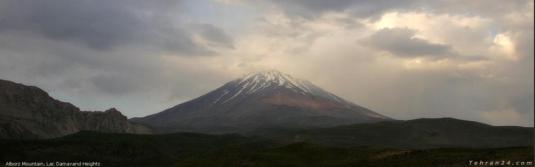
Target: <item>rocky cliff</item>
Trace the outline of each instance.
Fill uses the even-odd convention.
[[[80,109],[71,104],[57,100],[49,96],[48,93],[34,86],[28,86],[4,80],[0,80],[0,138],[24,139],[47,138],[51,138],[58,137],[84,130],[114,133],[151,133],[150,129],[144,126],[130,123],[127,118],[114,108],[101,112],[80,111]]]

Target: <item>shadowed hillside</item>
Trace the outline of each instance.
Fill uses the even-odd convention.
[[[433,119],[419,119],[404,121],[394,121],[365,124],[358,124],[326,128],[320,128],[296,130],[286,129],[267,129],[254,133],[254,135],[264,136],[280,140],[292,141],[293,142],[299,141],[316,143],[337,146],[370,146],[387,147],[410,148],[430,148],[453,147],[488,148],[522,146],[527,146],[532,145],[534,140],[533,133],[533,128],[524,127],[502,126],[493,126],[471,121],[460,120],[451,118],[437,118]]]
[[[0,140],[0,161],[96,161],[101,162],[103,166],[198,166],[238,166],[257,167],[280,166],[301,166],[305,167],[324,166],[368,166],[372,167],[387,166],[419,166],[423,167],[430,166],[464,166],[470,160],[502,160],[523,161],[532,160],[533,154],[531,147],[521,147],[486,149],[453,148],[443,149],[404,149],[361,147],[335,147],[303,142],[291,143],[280,142],[251,137],[245,137],[237,135],[208,135],[188,133],[162,135],[104,134],[91,132],[81,132],[76,134],[56,139],[23,141],[7,140]]]

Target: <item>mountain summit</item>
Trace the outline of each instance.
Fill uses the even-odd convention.
[[[229,82],[215,90],[193,100],[178,105],[158,113],[141,118],[134,118],[132,121],[149,125],[165,132],[187,131],[215,133],[238,132],[244,132],[261,128],[314,127],[323,127],[357,123],[378,122],[392,119],[347,101],[308,82],[274,70],[270,70],[250,74],[238,79]]]
[[[273,90],[285,89],[290,91],[304,95],[324,97],[336,101],[343,101],[340,98],[330,93],[325,91],[309,82],[305,80],[296,79],[289,75],[273,70],[268,70],[270,71],[265,71],[254,73],[249,74],[242,78],[232,81],[241,88],[231,96],[230,100],[237,96],[254,94],[258,92]]]

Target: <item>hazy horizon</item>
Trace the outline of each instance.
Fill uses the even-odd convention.
[[[395,119],[450,117],[498,125],[534,126],[533,54],[533,0],[503,1],[496,0],[480,1],[422,1],[418,0],[406,1],[339,0],[333,1],[309,0],[284,1],[276,0],[174,0],[153,2],[136,0],[126,4],[115,1],[92,0],[71,1],[67,0],[51,1],[7,0],[0,3],[0,78],[42,88],[55,98],[72,103],[84,110],[103,110],[114,107],[130,118],[150,115],[202,95],[248,73],[269,69],[274,69],[311,82],[349,101]]]

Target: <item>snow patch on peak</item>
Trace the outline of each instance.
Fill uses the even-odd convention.
[[[215,103],[221,102],[225,103],[233,99],[253,94],[267,90],[284,89],[292,91],[299,94],[320,97],[326,98],[337,102],[346,104],[348,108],[353,105],[351,104],[333,94],[326,91],[316,86],[308,81],[295,78],[287,74],[285,74],[275,70],[271,70],[267,71],[264,71],[253,73],[248,74],[241,78],[235,80],[231,82],[228,88],[229,92],[222,92],[222,99],[218,98]]]
[[[283,76],[289,76],[286,74],[284,74],[278,71],[273,70],[269,70],[267,71],[263,71],[252,73],[250,73],[244,76],[241,80],[242,81],[247,81],[251,79],[253,79],[253,81],[273,81],[271,82],[278,81],[282,81],[281,79],[285,77]]]
[[[298,79],[291,76],[275,70],[266,70],[268,71],[263,71],[249,74],[239,80],[239,84],[247,83],[244,85],[249,85],[250,82],[253,85],[258,85],[258,87],[266,87],[270,85],[274,85],[288,88],[292,89],[296,89],[303,93],[311,93],[313,85],[309,82],[304,80]],[[253,89],[256,90],[258,89]]]

